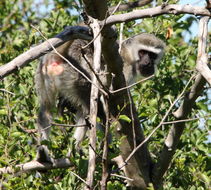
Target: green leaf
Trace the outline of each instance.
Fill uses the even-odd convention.
[[[131,122],[131,120],[128,116],[124,115],[120,115],[119,118],[121,120],[123,120],[129,123]]]

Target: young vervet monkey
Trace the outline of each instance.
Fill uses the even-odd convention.
[[[90,96],[91,86],[90,82],[80,73],[73,68],[60,57],[60,56],[53,51],[44,56],[38,67],[35,78],[36,87],[39,98],[40,108],[38,116],[38,128],[40,135],[40,142],[49,138],[50,129],[52,118],[52,114],[51,112],[52,108],[56,106],[56,101],[58,97],[62,97],[70,102],[71,105],[77,110],[76,114],[77,124],[85,124],[86,122],[85,118],[89,113]],[[165,46],[164,42],[151,34],[142,33],[128,39],[123,42],[120,54],[123,59],[124,64],[123,67],[123,72],[128,83],[138,76],[146,77],[153,74],[155,71],[156,67],[163,55]],[[93,48],[89,46],[88,48],[84,49],[82,55],[82,47],[86,45],[87,42],[83,40],[79,39],[65,43],[56,50],[65,57],[79,70],[89,78],[92,72],[86,61],[88,61],[91,65],[93,61]],[[76,139],[76,147],[83,140],[87,130],[87,126],[82,127],[77,127],[74,134],[74,138]],[[43,145],[38,148],[37,161],[50,161],[50,157],[48,155],[48,151],[47,147]],[[99,105],[99,113],[103,112],[100,107]],[[86,57],[86,60],[83,55],[83,53]]]

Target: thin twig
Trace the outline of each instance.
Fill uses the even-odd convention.
[[[5,92],[14,96],[16,94],[14,93],[13,93],[5,89],[0,89],[0,91]]]
[[[132,125],[133,137],[133,145],[134,147],[132,148],[135,148],[137,144],[136,145],[136,140],[135,125],[134,121],[133,108],[133,103],[131,99],[131,95],[129,89],[127,89],[127,93],[129,101],[130,111]]]
[[[112,176],[124,179],[131,181],[134,181],[134,179],[128,178],[128,177],[116,174],[112,174],[114,173],[110,174]]]
[[[165,122],[162,123],[162,125],[165,125],[177,123],[187,122],[196,120],[203,119],[208,118],[206,119],[211,119],[211,114],[209,115],[207,115],[203,117],[199,117],[187,119],[173,121]]]
[[[130,154],[125,161],[124,165],[120,168],[118,169],[120,169],[125,166],[132,157],[136,152],[137,150],[143,146],[143,144],[145,144],[151,137],[162,125],[162,124],[169,114],[171,110],[178,100],[181,99],[181,98],[186,90],[188,86],[192,81],[195,76],[195,74],[193,74],[189,80],[181,93],[173,103],[173,105],[172,103],[164,116],[158,126],[154,128],[150,134],[145,138],[145,140],[140,143]]]
[[[37,129],[27,129],[22,126],[21,123],[15,115],[14,118],[21,130],[26,133],[31,134],[32,134],[32,137],[36,140],[37,140],[33,134],[35,134],[37,131]]]
[[[95,71],[90,63],[87,58],[85,54],[83,52],[82,55],[90,69],[93,73],[97,79],[99,83],[104,90],[108,92],[108,90],[102,82],[98,75]],[[105,94],[106,96],[109,94]]]
[[[146,81],[154,77],[156,75],[152,75],[148,77],[147,77],[132,84],[128,86],[118,89],[113,91],[113,90],[108,91],[112,94],[122,91],[126,89],[128,89],[138,84]]]
[[[63,124],[52,122],[51,121],[51,125],[57,126],[68,127],[83,127],[87,125],[86,123],[82,124],[73,124],[71,125],[67,124]],[[46,129],[46,128],[45,127],[45,129]]]
[[[103,105],[105,112],[106,117],[105,134],[103,142],[104,142],[103,150],[102,163],[102,173],[101,186],[101,190],[106,190],[107,188],[107,182],[109,178],[110,174],[108,171],[108,154],[109,138],[109,115],[110,111],[109,110],[108,101],[107,97],[103,97]]]
[[[99,158],[102,158],[102,156],[96,152],[96,151],[90,143],[89,146],[93,151]]]
[[[85,184],[86,184],[87,187],[89,187],[89,186],[86,182],[85,180],[75,173],[71,171],[70,172],[79,179]]]

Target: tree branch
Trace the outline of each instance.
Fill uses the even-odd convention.
[[[157,188],[161,185],[163,176],[167,170],[171,162],[173,156],[176,150],[177,144],[178,144],[183,131],[184,130],[185,122],[181,122],[183,123],[175,123],[170,130],[166,138],[165,143],[158,160],[153,170],[153,183],[155,187],[156,188]],[[195,102],[195,101],[202,92],[204,88],[204,86],[206,82],[204,78],[200,75],[197,75],[194,85],[191,88],[190,92],[187,93],[185,97],[183,102],[176,112],[174,112],[174,116],[179,120],[183,120],[183,119],[187,118],[188,114],[190,114],[192,108]]]
[[[206,53],[207,48],[208,36],[208,32],[207,34],[208,29],[208,25],[209,17],[206,16],[200,19],[199,28],[199,36],[198,51],[198,55],[196,68],[200,73],[207,81],[211,86],[211,71],[208,64],[208,53]]]
[[[185,125],[184,121],[183,123],[175,123],[172,128],[171,128],[167,137],[162,151],[160,155],[157,163],[154,168],[153,173],[153,183],[155,186],[155,188],[157,188],[161,185],[163,176],[168,168],[172,159],[173,156],[176,150],[177,144],[178,144],[183,131],[185,126]],[[185,97],[183,102],[176,112],[174,114],[175,118],[179,119],[180,120],[187,118],[188,114],[190,113],[195,101],[201,93],[203,91],[206,81],[201,74],[198,74],[192,87]],[[197,61],[198,59],[199,61],[202,54],[202,52],[205,52],[206,48],[206,41],[203,39],[206,39],[208,34],[207,27],[203,24],[204,27],[202,28],[199,27],[199,47],[203,47],[203,49],[199,48],[198,57]],[[200,26],[207,20],[206,18],[202,18],[201,20],[200,18]]]
[[[98,88],[95,87],[100,85],[99,84],[96,76],[93,73],[92,78],[92,82],[96,85],[92,85],[91,89],[90,100],[90,116],[89,118],[92,125],[89,135],[90,144],[89,151],[89,161],[88,166],[87,179],[86,181],[89,186],[84,189],[88,189],[92,188],[94,180],[95,167],[96,163],[95,164],[96,154],[95,155],[96,147],[96,130],[97,120],[98,102],[99,92]],[[94,47],[93,64],[93,68],[96,74],[100,72],[101,64],[101,42],[100,25],[99,25],[97,20],[93,18],[93,23],[91,24],[91,28],[92,28],[95,40],[94,43]]]
[[[20,164],[15,166],[10,166],[2,168],[0,168],[0,175],[7,174],[13,174],[20,175],[20,174],[32,171],[45,170],[55,169],[60,168],[68,168],[74,166],[72,162],[69,159],[65,158],[61,158],[59,159],[55,159],[53,160],[53,164],[49,163],[41,163],[35,160],[28,162],[24,164]]]
[[[111,80],[112,76],[107,80],[113,83],[112,84],[114,90],[122,88],[126,86],[125,80],[123,75],[122,70],[123,63],[118,51],[118,45],[116,42],[117,36],[115,31],[110,26],[106,26],[102,32],[103,39],[102,44],[103,57],[104,57],[107,64],[109,73],[113,73],[115,76],[112,81]],[[146,144],[143,145],[134,155],[127,165],[123,168],[126,176],[134,181],[127,180],[129,186],[141,189],[145,189],[150,181],[150,177],[149,176],[151,160]],[[120,120],[116,127],[117,135],[120,140],[120,149],[123,160],[125,160],[132,151],[134,147],[132,127],[131,123],[123,122],[125,121]],[[110,95],[109,100],[109,109],[111,113],[113,120],[117,120],[119,114],[126,115],[131,118],[130,111],[130,105],[128,97],[127,90],[126,89],[117,93]],[[143,131],[141,130],[139,121],[134,105],[132,105],[132,110],[134,118],[134,125],[136,136],[136,144],[140,144],[144,140]],[[121,111],[117,108],[120,107]]]
[[[72,26],[70,27],[66,27],[64,31],[57,35],[55,37],[48,40],[49,42],[46,41],[41,44],[34,47],[22,54],[17,57],[10,62],[4,65],[0,66],[0,79],[1,79],[13,72],[19,69],[27,64],[43,55],[52,50],[51,44],[55,47],[57,47],[70,40],[79,39],[91,40],[93,38],[90,36],[90,32],[87,27],[77,26]]]
[[[202,7],[192,6],[188,4],[186,5],[181,5],[171,4],[173,5],[160,6],[152,8],[143,9],[139,10],[135,10],[131,12],[123,14],[113,15],[107,18],[105,22],[106,22],[106,25],[110,25],[118,23],[131,21],[137,19],[151,17],[153,17],[165,14],[176,14],[174,15],[181,14],[188,14],[206,16],[211,16],[211,14],[209,10],[205,8]],[[104,21],[101,22],[104,23]]]
[[[131,9],[144,6],[152,2],[154,0],[137,0],[139,1],[124,3],[126,4],[122,4],[117,8],[116,12],[122,11],[126,11]],[[116,6],[112,6],[114,7],[109,8],[109,12],[111,13],[115,10]]]
[[[122,14],[109,16],[106,20],[101,21],[101,25],[110,25],[122,22],[125,22],[137,19],[157,16],[163,14],[183,14],[188,13],[186,14],[200,15],[211,16],[211,14],[208,9],[201,7],[196,7],[189,5],[166,5],[165,7],[161,6],[145,9],[133,11],[129,13]],[[43,55],[52,50],[48,42],[44,42],[44,43],[32,48],[26,52],[20,55],[7,64],[0,66],[0,79],[1,79],[26,65],[27,64]],[[51,39],[49,39],[50,43],[55,47],[57,47],[61,45],[67,41],[79,38],[80,39],[91,40],[91,37],[89,36],[89,32],[88,28],[80,26],[75,26],[71,27],[68,27],[62,32]],[[92,2],[93,0],[84,0],[89,3],[89,7],[93,6]],[[94,9],[88,9],[90,13],[94,14],[93,12],[96,8]],[[97,14],[101,14],[106,11],[102,11]],[[104,4],[101,0],[100,5]],[[99,17],[102,18],[102,15]],[[104,16],[103,18],[105,18],[105,14]],[[103,9],[107,10],[106,8]],[[99,3],[94,3],[97,4]]]
[[[108,149],[109,151],[109,130],[110,126],[109,119],[109,113],[108,101],[107,97],[104,96],[103,106],[105,111],[106,118],[105,129],[105,133],[103,143],[103,147],[102,164],[102,171],[101,186],[101,190],[106,190],[107,188],[107,182],[109,178],[110,173],[109,172]]]

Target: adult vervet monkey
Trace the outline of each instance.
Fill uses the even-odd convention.
[[[76,114],[77,124],[85,124],[87,115],[89,114],[91,83],[80,73],[63,60],[59,55],[52,51],[44,56],[37,70],[35,80],[37,92],[39,97],[40,107],[38,118],[38,128],[40,135],[40,142],[49,138],[50,128],[52,120],[52,114],[51,112],[52,108],[56,106],[56,101],[58,97],[61,97],[69,102],[77,110]],[[128,83],[138,76],[145,77],[152,75],[156,71],[156,66],[163,56],[165,45],[163,41],[151,34],[142,33],[128,39],[123,42],[120,54],[124,63],[123,72]],[[91,78],[91,70],[87,63],[87,60],[92,66],[93,58],[93,48],[90,46],[82,50],[87,42],[83,40],[78,39],[66,43],[58,48],[57,51],[71,62],[72,65],[89,78]],[[86,124],[84,127],[77,127],[74,134],[74,138],[76,139],[76,147],[83,140],[87,130]],[[50,157],[48,155],[48,150],[46,146],[43,145],[39,147],[37,157],[38,161],[50,161]],[[103,110],[99,104],[99,117],[103,117]]]

